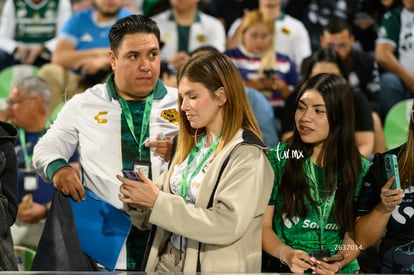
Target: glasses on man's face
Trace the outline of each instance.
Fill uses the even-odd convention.
[[[15,99],[7,99],[7,104],[12,106],[16,104],[19,104],[27,100],[34,99],[31,97],[25,97],[27,98]]]

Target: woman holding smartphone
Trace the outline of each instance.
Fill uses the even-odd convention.
[[[380,260],[380,270],[375,271],[382,273],[414,273],[414,198],[414,138],[414,104],[412,105],[411,114],[407,142],[400,146],[382,154],[376,154],[369,172],[365,178],[358,205],[358,216],[356,221],[355,234],[355,241],[365,249],[375,244],[381,240],[379,248]],[[398,169],[401,188],[395,185],[395,177],[387,177],[386,170],[387,170],[385,158],[386,154],[396,154],[398,162]]]
[[[130,215],[132,223],[141,229],[149,228],[153,229],[145,271],[150,272],[218,272],[255,273],[260,272],[262,255],[261,240],[261,230],[263,216],[273,185],[273,171],[268,160],[266,147],[263,143],[259,128],[249,105],[239,73],[232,61],[222,53],[210,52],[192,57],[177,73],[179,116],[179,131],[176,149],[169,169],[155,182],[151,181],[139,170],[140,182],[120,177],[120,200],[124,202],[126,212]]]
[[[269,153],[269,159],[275,172],[274,187],[269,204],[264,215],[262,244],[264,251],[270,255],[274,264],[264,271],[302,273],[310,271],[317,274],[354,273],[360,269],[355,259],[360,252],[352,239],[354,226],[353,210],[362,184],[362,179],[369,168],[369,161],[360,154],[356,145],[354,135],[354,110],[352,93],[345,79],[340,76],[325,73],[316,75],[304,83],[299,90],[294,107],[295,111],[293,136],[285,143],[272,149]]]

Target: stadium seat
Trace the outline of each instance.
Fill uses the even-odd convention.
[[[29,65],[16,65],[8,67],[0,72],[0,98],[8,98],[8,95],[13,82],[23,77],[37,75],[39,68],[35,66]]]
[[[386,144],[387,150],[397,147],[407,141],[408,128],[411,114],[412,106],[414,99],[408,99],[398,103],[391,108],[387,114],[385,119],[384,126],[384,133]]]
[[[31,271],[31,269],[34,257],[35,257],[36,251],[30,248],[22,246],[15,245],[14,247],[14,251],[18,268],[19,271]]]

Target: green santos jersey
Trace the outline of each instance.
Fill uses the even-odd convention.
[[[411,73],[414,73],[414,69],[412,65],[414,61],[414,49],[413,45],[414,27],[414,12],[400,6],[389,11],[382,17],[381,24],[378,30],[378,35],[377,42],[389,44],[396,48],[395,54],[402,66]]]
[[[57,15],[59,0],[43,0],[39,3],[35,3],[31,0],[13,0],[16,15],[15,36],[15,40],[29,44],[42,44],[56,36],[57,22]]]
[[[280,184],[289,184],[289,182],[281,182],[285,165],[290,159],[295,158],[304,157],[302,152],[294,152],[284,144],[278,145],[269,152],[269,160],[274,170],[274,186],[269,204],[275,206],[275,212],[273,220],[273,229],[281,241],[295,249],[303,250],[310,254],[313,251],[320,250],[322,245],[324,249],[329,249],[332,256],[340,250],[358,249],[358,247],[343,247],[342,244],[345,232],[340,226],[335,223],[332,211],[335,193],[330,197],[318,197],[326,187],[325,176],[324,178],[325,171],[323,167],[318,167],[308,159],[304,161],[303,169],[308,179],[315,178],[315,184],[318,191],[311,193],[317,203],[316,207],[309,206],[309,211],[307,216],[303,218],[297,215],[287,218],[285,213],[280,213],[282,203],[279,194]],[[369,161],[361,157],[363,170],[359,179],[354,197],[356,203],[362,184],[362,179],[369,169]],[[340,271],[340,273],[354,273],[360,269],[356,259]],[[322,224],[323,230],[319,230]],[[314,172],[310,173],[311,169]]]

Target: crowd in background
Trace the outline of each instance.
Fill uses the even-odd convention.
[[[9,89],[0,106],[0,121],[9,122],[17,128],[15,149],[18,166],[17,220],[10,228],[15,244],[27,246],[36,250],[51,206],[53,186],[46,182],[58,169],[70,164],[74,176],[79,173],[77,143],[74,138],[65,156],[70,157],[65,164],[48,169],[41,178],[31,162],[37,142],[46,132],[58,113],[73,96],[80,94],[88,98],[84,91],[103,83],[119,87],[116,71],[126,90],[133,88],[120,68],[128,68],[117,55],[125,36],[108,38],[109,32],[116,22],[135,14],[144,15],[154,20],[159,29],[160,53],[160,71],[148,89],[154,89],[162,96],[164,84],[170,93],[179,86],[181,68],[186,68],[199,55],[208,54],[219,62],[231,61],[237,69],[246,97],[257,122],[253,129],[259,128],[266,148],[272,148],[271,163],[279,179],[286,179],[284,164],[275,164],[279,151],[279,144],[291,142],[292,148],[318,153],[310,153],[302,164],[287,165],[287,175],[294,175],[296,169],[306,166],[304,178],[316,170],[317,177],[326,172],[317,170],[331,159],[326,155],[331,148],[335,156],[341,155],[346,163],[326,168],[334,179],[334,169],[346,170],[355,185],[352,192],[342,186],[335,187],[345,192],[351,201],[359,194],[367,196],[358,209],[358,240],[365,240],[367,234],[362,227],[370,225],[375,217],[386,220],[402,197],[400,193],[384,191],[369,170],[365,160],[375,160],[389,150],[384,133],[384,123],[390,111],[396,104],[414,98],[414,1],[410,0],[305,0],[182,0],[5,0],[0,3],[0,75],[11,69]],[[310,99],[327,104],[326,112],[341,102],[347,105],[350,98],[355,109],[352,125],[337,118],[347,113],[346,109],[328,114],[328,132],[346,131],[340,127],[354,127],[352,142],[347,141],[350,133],[344,132],[343,146],[351,146],[348,152],[337,151],[332,140],[328,148],[308,148],[299,137],[297,112],[306,108],[308,91],[313,89],[321,91],[319,96],[312,95]],[[288,212],[290,219],[295,219],[292,210],[307,214],[300,202],[293,206],[276,196],[313,196],[312,191],[301,193],[278,187],[273,190],[270,203],[265,213],[268,244],[265,250],[271,256],[280,260],[278,271],[297,271],[318,268],[335,272],[359,269],[352,258],[339,265],[325,266],[306,258],[312,265],[303,267],[296,262],[309,247],[290,249],[289,238],[271,234],[271,226],[284,221],[273,220],[273,212],[278,213],[277,205]],[[377,247],[360,255],[360,268],[365,272],[379,272],[378,266],[367,262],[378,254],[378,241],[384,231],[379,230],[375,239],[370,237],[365,246]],[[129,252],[147,241],[148,235],[137,229],[134,233],[141,243],[130,241],[117,264],[132,270],[138,269],[138,263],[132,261]],[[308,81],[321,74],[336,75],[320,79],[341,88],[349,86],[349,97],[330,101],[323,84]],[[128,147],[125,142],[134,140],[123,137],[121,145],[123,157],[128,155],[129,161],[123,160],[123,167],[136,164],[131,151],[142,153],[154,167],[154,152],[147,149]],[[353,238],[349,232],[352,224],[343,216],[352,215],[352,205],[331,217],[347,230],[334,238],[346,242]],[[158,168],[153,167],[148,177],[153,180],[159,176],[169,160],[169,156],[162,158]],[[120,99],[122,112],[127,108],[134,115],[148,111],[144,105],[125,107]],[[409,162],[406,153],[402,153],[405,163],[403,179],[408,182],[413,180],[411,173],[405,171],[414,164]],[[175,126],[169,129],[170,135],[177,133],[177,112],[165,115]],[[374,191],[361,187],[361,180],[367,175],[376,187]],[[392,267],[388,261],[385,271],[410,273],[406,267]],[[382,246],[381,256],[389,260],[391,243],[387,243],[386,252]],[[410,150],[411,140],[408,139],[396,154]],[[131,129],[130,120],[126,118],[118,123],[125,129]],[[394,241],[396,224],[392,224],[389,242]],[[18,66],[33,66],[35,70],[21,71]],[[402,186],[406,193],[411,196],[410,183]],[[223,53],[229,60],[221,61],[217,53]],[[327,198],[335,197],[335,191],[328,190]],[[293,182],[301,187],[302,179],[294,178]],[[274,268],[274,263],[262,262],[263,266]],[[386,213],[382,215],[368,214],[371,210]],[[128,53],[128,58],[138,58],[139,54]],[[358,149],[362,160],[354,154],[354,147]],[[83,112],[73,102],[69,107]],[[383,202],[388,197],[393,197],[392,204]],[[117,196],[112,203],[121,207]],[[324,188],[333,189],[324,179]],[[42,150],[50,149],[42,140]],[[143,30],[134,30],[133,34],[142,34]],[[138,125],[145,124],[144,119],[140,117]],[[367,199],[375,191],[376,199]],[[278,228],[275,234],[287,234]],[[220,105],[216,113],[223,112]],[[71,116],[67,109],[63,115]],[[414,119],[411,108],[411,125]],[[378,207],[381,202],[387,206]],[[409,235],[404,242],[411,240]]]

